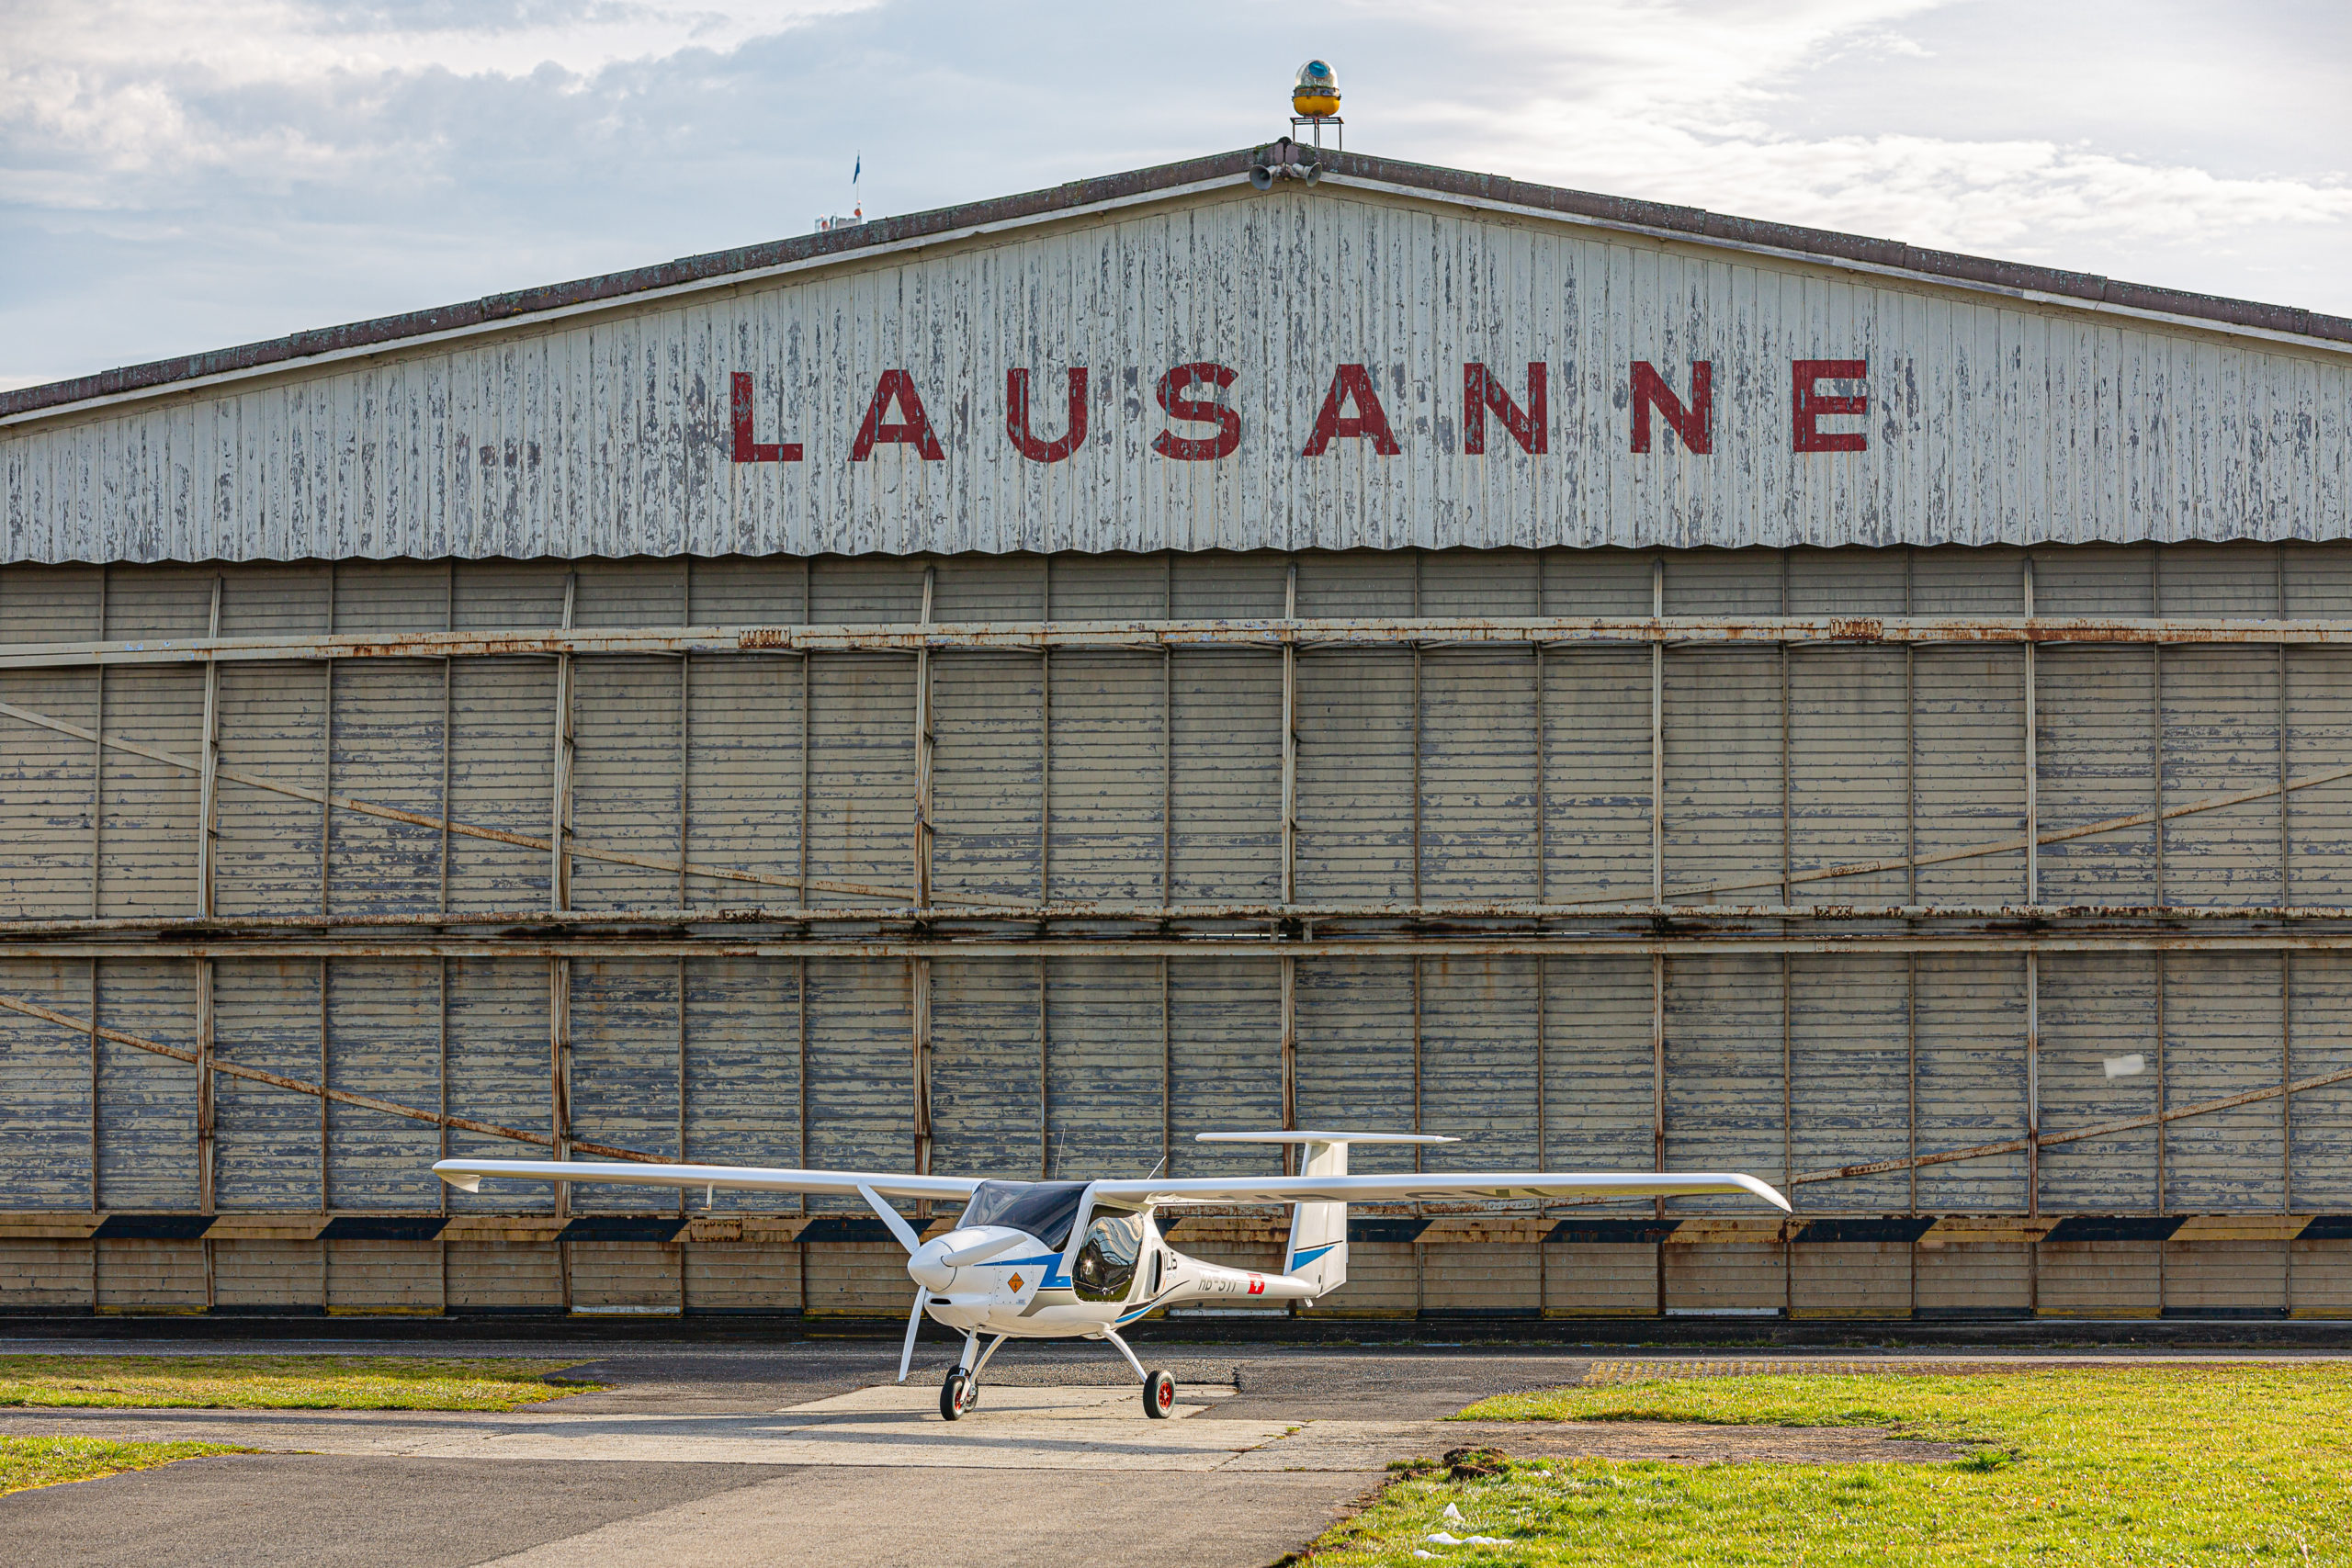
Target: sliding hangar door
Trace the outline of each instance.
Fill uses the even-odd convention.
[[[2282,910],[2341,903],[2352,687],[2340,649],[2272,645],[1708,640],[1748,617],[1997,615],[2131,615],[2208,622],[2352,615],[2352,551],[2335,546],[2038,549],[1473,551],[18,569],[0,581],[11,644],[360,633],[554,633],[741,623],[1010,623],[1070,626],[1043,647],[354,656],[7,671],[12,873],[4,1013],[10,1301],[55,1310],[889,1312],[905,1291],[893,1244],[839,1205],[721,1193],[715,1210],[652,1190],[447,1191],[425,1168],[439,1155],[622,1150],[669,1158],[1021,1175],[1204,1174],[1254,1156],[1193,1145],[1195,1131],[1289,1124],[1446,1132],[1429,1166],[1742,1168],[1786,1187],[1793,1222],[1713,1201],[1645,1208],[1365,1212],[1335,1313],[2121,1313],[2352,1309],[2352,1277],[2324,1214],[2352,1213],[2352,964],[2324,937],[2280,935]],[[1646,615],[1659,598],[1688,640],[1323,639],[1316,622]],[[1296,639],[1088,646],[1090,625],[1288,619]],[[1270,1267],[1281,1228],[1272,1215],[1187,1217],[1187,1245]]]
[[[1736,1203],[1365,1208],[1351,1216],[1351,1280],[1311,1315],[2352,1316],[2352,552],[2342,321],[1340,155],[1317,186],[1258,193],[1228,157],[0,396],[0,1309],[32,1312],[904,1314],[899,1251],[854,1202],[617,1188],[445,1190],[428,1172],[440,1155],[571,1155],[1054,1177],[1259,1169],[1280,1154],[1193,1143],[1205,1130],[1332,1126],[1451,1134],[1459,1144],[1359,1154],[1359,1167],[1742,1169],[1784,1187],[1792,1219]],[[1213,1210],[1177,1223],[1188,1251],[1274,1268],[1285,1217]]]

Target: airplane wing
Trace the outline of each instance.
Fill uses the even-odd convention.
[[[601,1183],[695,1189],[718,1189],[858,1196],[862,1188],[886,1197],[960,1201],[967,1199],[982,1179],[892,1173],[867,1173],[772,1168],[616,1162],[449,1159],[437,1162],[432,1168],[446,1182],[468,1191],[479,1191],[483,1178],[580,1183]]]
[[[1101,1181],[1095,1187],[1096,1196],[1162,1204],[1428,1201],[1447,1202],[1551,1198],[1595,1201],[1744,1193],[1787,1212],[1792,1206],[1777,1190],[1757,1178],[1735,1173],[1619,1172],[1593,1173],[1496,1173],[1468,1172],[1314,1177],[1216,1178]]]

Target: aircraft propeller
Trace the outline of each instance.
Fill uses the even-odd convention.
[[[899,1213],[869,1186],[861,1183],[857,1189],[859,1194],[882,1221],[912,1259],[922,1251],[923,1244],[919,1235]],[[898,1382],[904,1383],[910,1369],[911,1356],[923,1315],[928,1287],[918,1278],[917,1289],[905,1334]]]

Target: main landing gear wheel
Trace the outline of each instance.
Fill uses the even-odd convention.
[[[1164,1371],[1154,1371],[1148,1374],[1143,1388],[1143,1403],[1147,1416],[1157,1419],[1169,1418],[1172,1414],[1175,1403],[1175,1385],[1171,1375]]]
[[[940,1411],[944,1419],[954,1422],[977,1404],[978,1384],[968,1372],[958,1367],[948,1371],[940,1393]]]

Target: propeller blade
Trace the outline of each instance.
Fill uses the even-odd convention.
[[[920,1325],[922,1320],[926,1292],[919,1289],[910,1314],[902,1349],[902,1355],[898,1382],[903,1383],[908,1377]]]
[[[897,1212],[868,1185],[860,1184],[856,1190],[910,1255],[916,1253],[922,1245],[918,1235]]]

